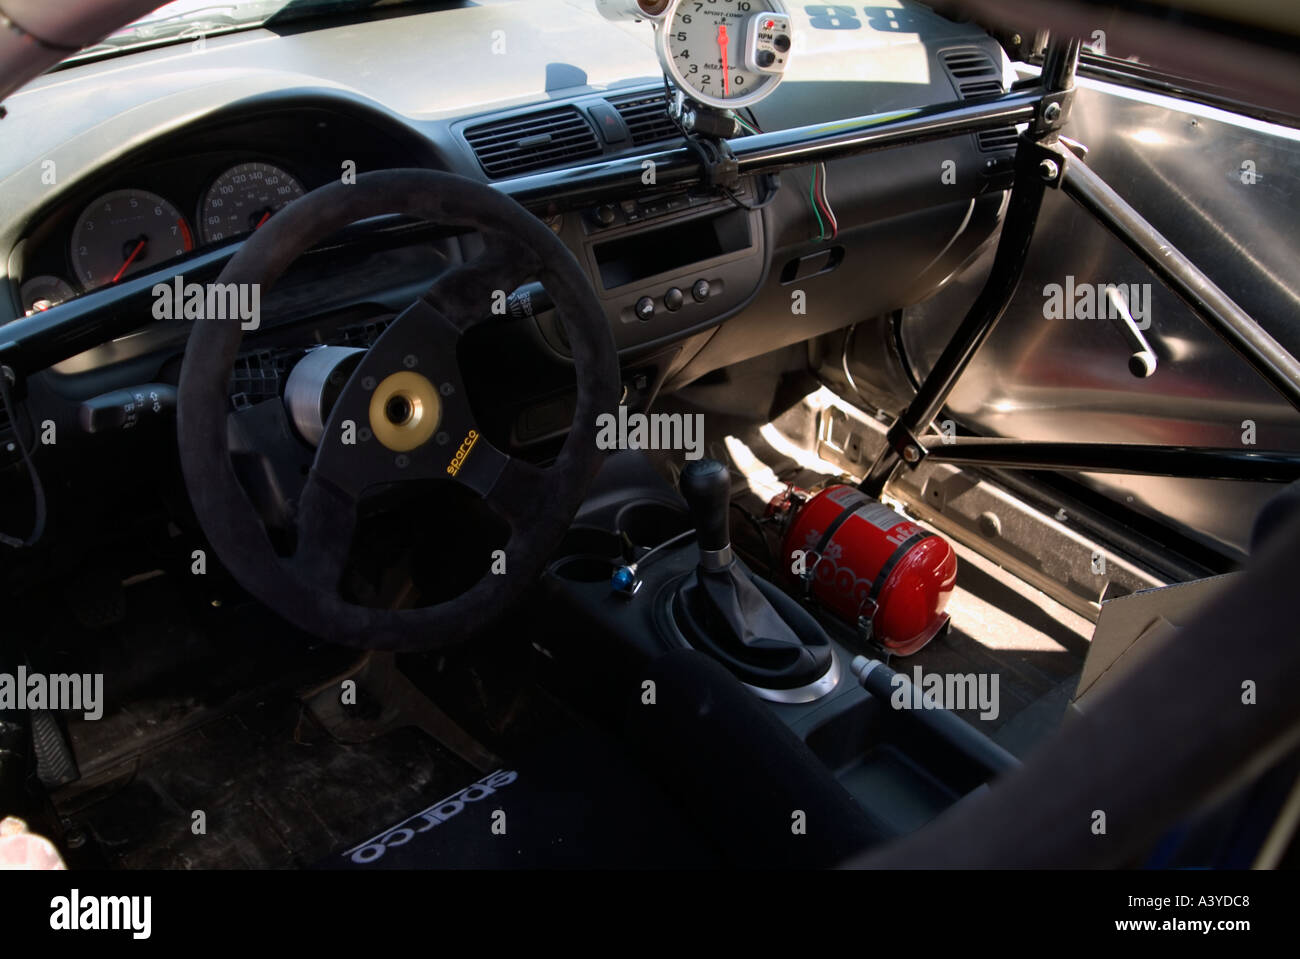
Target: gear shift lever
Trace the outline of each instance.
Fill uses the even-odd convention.
[[[733,561],[729,528],[730,476],[726,465],[716,460],[702,459],[688,463],[680,477],[680,490],[688,505],[700,552],[700,567],[709,571],[726,569]]]
[[[730,475],[725,463],[704,459],[690,462],[681,473],[679,485],[694,524],[700,555],[699,567],[680,586],[673,605],[675,622],[690,644],[713,655],[742,680],[757,688],[799,688],[813,683],[829,671],[832,661],[831,645],[815,623],[776,588],[755,579],[743,563],[734,558],[729,532]],[[792,627],[798,621],[809,643]],[[773,604],[778,603],[785,611],[785,616]]]

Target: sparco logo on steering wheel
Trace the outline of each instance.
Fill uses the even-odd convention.
[[[446,470],[449,475],[456,476],[471,452],[479,437],[478,431],[470,429]]]

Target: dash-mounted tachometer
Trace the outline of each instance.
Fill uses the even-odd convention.
[[[656,26],[658,56],[669,78],[693,101],[719,109],[734,109],[751,105],[769,95],[781,80],[789,60],[792,44],[791,20],[782,3],[772,0],[673,0]]]

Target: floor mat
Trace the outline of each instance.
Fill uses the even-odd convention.
[[[476,778],[436,802],[416,810],[321,862],[318,869],[518,868],[706,868],[721,865],[707,841],[686,824],[662,790],[629,762],[616,742],[591,730],[577,730],[497,772]]]

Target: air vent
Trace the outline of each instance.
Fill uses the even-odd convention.
[[[629,129],[633,145],[638,146],[676,138],[681,135],[676,125],[668,114],[665,96],[662,91],[608,98],[611,104],[620,115]]]
[[[528,114],[505,120],[495,121],[469,128],[465,132],[465,137],[486,173],[494,179],[521,174],[574,160],[600,156],[601,150],[594,131],[578,111],[572,107]]]
[[[1014,127],[982,132],[976,136],[981,150],[987,152],[1014,151],[1017,145],[1018,135]]]
[[[1003,93],[1001,73],[990,56],[982,50],[971,48],[945,50],[941,54],[942,62],[956,85],[960,99]]]
[[[974,48],[959,48],[941,51],[940,58],[955,86],[961,100],[1004,93],[1001,71],[991,56],[982,50]],[[1014,151],[1017,143],[1017,131],[1013,126],[979,133],[976,138],[980,150],[984,152],[1003,152]]]

